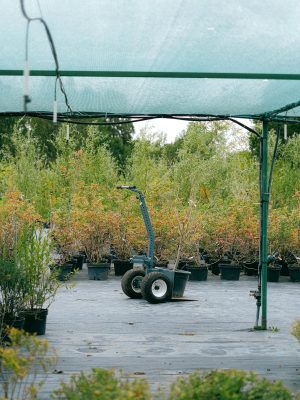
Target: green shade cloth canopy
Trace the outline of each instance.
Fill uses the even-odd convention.
[[[42,15],[49,27],[55,43],[62,78],[71,108],[76,113],[85,113],[127,115],[189,115],[234,116],[249,118],[266,116],[300,117],[300,59],[300,4],[298,0],[102,0],[40,0]],[[23,112],[23,74],[25,54],[26,19],[22,15],[19,0],[1,0],[0,28],[0,114]],[[53,109],[55,78],[55,66],[47,37],[41,22],[31,22],[29,34],[29,65],[31,73],[29,81],[29,93],[31,100],[27,110],[32,113],[51,113]],[[41,16],[37,0],[24,0],[26,10],[31,17]],[[63,96],[58,89],[58,110],[61,114],[67,111]]]

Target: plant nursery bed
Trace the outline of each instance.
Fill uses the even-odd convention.
[[[75,285],[73,289],[61,288],[54,303],[49,310],[46,337],[56,348],[60,357],[54,372],[48,376],[39,398],[48,400],[50,392],[58,386],[61,380],[67,381],[72,373],[77,373],[81,370],[87,371],[95,367],[120,369],[134,377],[141,376],[149,381],[154,391],[158,384],[164,389],[179,375],[185,375],[197,369],[209,370],[220,368],[233,368],[256,371],[261,375],[270,379],[282,379],[286,385],[294,391],[300,390],[299,370],[300,366],[300,345],[290,333],[291,324],[299,317],[299,286],[282,277],[280,283],[268,283],[268,325],[271,329],[267,331],[253,331],[256,310],[255,301],[249,295],[249,291],[257,288],[257,278],[242,275],[239,281],[224,281],[210,273],[207,282],[187,282],[185,298],[199,301],[179,301],[152,305],[143,300],[128,299],[121,290],[121,278],[110,275],[107,281],[93,281],[87,279],[87,271],[85,267],[75,278]]]

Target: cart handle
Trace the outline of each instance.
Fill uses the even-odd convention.
[[[118,189],[122,189],[135,190],[136,188],[136,186],[127,186],[121,185],[123,186],[119,186],[115,187]]]

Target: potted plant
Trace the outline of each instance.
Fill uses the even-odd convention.
[[[273,262],[267,266],[267,281],[270,282],[279,282],[281,268],[283,267],[280,264]]]
[[[112,215],[107,210],[105,213],[102,207],[96,208],[96,204],[94,210],[85,210],[85,217],[82,222],[81,233],[81,243],[87,256],[88,276],[90,280],[107,280],[110,268],[110,262],[108,254],[111,242],[111,236],[110,223]]]
[[[292,251],[288,251],[285,255],[284,257],[286,262],[288,265],[290,280],[293,282],[300,282],[300,257],[299,257]]]
[[[56,271],[50,268],[51,260],[51,244],[49,238],[43,235],[39,226],[34,225],[30,225],[25,227],[23,231],[19,235],[17,247],[17,263],[26,275],[24,287],[24,291],[26,300],[24,306],[23,314],[25,318],[24,327],[25,331],[39,335],[45,334],[46,326],[46,321],[48,313],[48,308],[53,301],[60,284],[57,279],[57,275]]]
[[[241,228],[240,233],[243,238],[242,248],[243,256],[242,262],[245,275],[250,276],[257,276],[259,271],[259,242],[258,223],[257,216],[251,212],[246,214],[245,214],[243,230]]]
[[[193,232],[189,236],[185,244],[183,253],[185,256],[180,259],[179,264],[179,268],[186,271],[190,272],[189,280],[196,281],[206,281],[208,274],[208,268],[203,255],[203,250],[200,246],[199,242],[200,232],[201,230],[196,229],[196,224],[195,222]]]
[[[191,243],[193,242],[192,236],[198,236],[198,230],[196,229],[198,226],[197,221],[197,217],[195,208],[196,204],[190,197],[187,209],[177,207],[176,212],[177,227],[176,232],[176,252],[175,269],[183,269],[187,264],[194,263],[191,260],[191,263],[188,255],[190,251],[191,247]]]
[[[291,220],[293,221],[293,225],[291,231],[291,239],[289,244],[290,246],[289,250],[286,255],[285,259],[288,265],[289,273],[290,278],[292,282],[300,282],[300,253],[299,255],[300,247],[300,192],[296,192],[294,197],[298,200],[298,206],[291,214]]]
[[[290,251],[299,249],[299,240],[298,242],[298,246],[295,247],[295,234],[298,227],[299,230],[299,216],[297,216],[297,209],[291,212],[286,208],[282,208],[278,209],[270,209],[270,218],[269,249],[269,254],[276,252],[280,253],[280,257],[276,259],[276,263],[270,263],[269,267],[270,273],[269,273],[271,281],[278,281],[276,270],[279,270],[280,275],[285,276],[289,276],[288,260]]]
[[[225,252],[222,244],[219,240],[220,236],[220,228],[224,225],[218,212],[217,211],[213,213],[208,212],[202,215],[202,221],[201,237],[199,251],[202,259],[205,259],[206,264],[208,269],[212,272],[213,275],[220,275],[219,263],[223,260],[223,263],[228,263],[230,262],[229,258],[227,261],[224,256]]]
[[[17,261],[16,256],[16,251],[19,233],[25,225],[41,218],[34,210],[32,206],[24,197],[21,192],[8,192],[1,198],[0,217],[0,323],[1,339],[6,338],[6,334],[7,326],[21,328],[24,322],[24,318],[21,314],[21,309],[24,305],[25,297],[24,289],[26,286],[26,276]]]
[[[113,261],[114,267],[114,271],[116,276],[122,276],[129,270],[133,268],[133,263],[130,259],[132,252],[131,240],[132,232],[130,229],[131,225],[130,221],[128,219],[127,214],[123,212],[117,213],[112,213],[111,225],[112,237],[112,248],[114,252],[114,257]]]
[[[157,267],[167,268],[169,264],[169,260],[173,257],[176,250],[176,244],[178,244],[178,229],[179,217],[178,213],[167,204],[164,204],[162,207],[157,209],[152,206],[150,209],[153,227],[155,234],[155,258],[154,265]],[[173,238],[177,237],[177,243]],[[178,269],[180,269],[180,265],[178,265]]]
[[[85,261],[85,255],[79,252],[77,253],[75,253],[72,258],[73,266],[74,264],[75,269],[81,270],[83,269],[83,265]]]
[[[227,263],[221,262],[219,265],[220,271],[220,275],[222,280],[239,280],[240,276],[240,272],[242,268],[241,265],[241,261],[242,259],[238,250],[236,252],[232,254],[232,253],[228,255],[228,259],[231,262]]]
[[[278,252],[277,252],[272,255],[269,255],[267,261],[267,281],[270,282],[278,282],[280,277],[280,272],[282,267],[279,263],[278,261],[282,260],[281,259]]]
[[[214,275],[220,275],[220,264],[224,265],[225,264],[232,264],[232,259],[230,253],[224,248],[224,244],[216,237],[217,229],[216,232],[207,240],[211,243],[206,243],[202,240],[200,245],[205,245],[206,250],[209,254],[209,257],[205,257],[210,261],[206,263],[207,267],[212,273]],[[204,259],[204,255],[200,252],[203,259]]]
[[[226,263],[222,260],[219,264],[221,275],[221,279],[228,280],[239,280],[242,267],[244,262],[248,261],[250,256],[258,246],[258,222],[253,210],[249,208],[249,204],[240,202],[237,204],[231,204],[227,213],[228,214],[222,216],[221,219],[218,231],[218,242],[220,245],[222,259],[226,258]]]
[[[76,251],[80,244],[78,239],[77,224],[76,218],[77,216],[76,211],[73,210],[69,211],[61,210],[53,214],[53,226],[51,230],[51,240],[55,246],[58,257],[52,268],[56,271],[58,280],[63,281],[67,281],[76,270],[82,269],[83,259],[82,254],[77,256]]]
[[[257,250],[250,253],[246,260],[243,261],[243,268],[245,275],[250,276],[257,276],[258,274],[259,261],[258,260],[259,257],[258,252],[258,248]]]
[[[118,253],[119,257],[118,258],[113,260],[115,276],[122,276],[129,270],[133,268],[133,262],[129,260],[130,254],[128,253],[124,252],[120,252]]]
[[[236,236],[232,237],[228,231],[226,237],[222,241],[222,249],[223,251],[220,263],[218,264],[220,271],[220,276],[222,280],[239,280],[242,267],[242,262],[244,258],[242,251],[244,249],[243,245],[244,245],[242,238]]]
[[[243,266],[244,274],[248,276],[256,276],[258,275],[259,261],[256,259],[252,261],[249,261],[243,262]]]
[[[89,262],[87,266],[88,266],[88,276],[90,280],[107,280],[110,268],[110,261],[106,257],[100,250],[98,254],[97,255],[94,251],[92,255],[88,255]]]
[[[296,257],[295,255],[296,262],[293,263],[288,265],[289,271],[290,280],[293,282],[300,282],[300,257]]]
[[[24,291],[25,277],[21,268],[15,261],[11,261],[1,257],[0,260],[0,342],[7,339],[7,329],[11,327],[22,329],[24,325],[24,318],[22,314],[24,303]]]
[[[31,223],[41,217],[35,213],[31,204],[26,201],[21,193],[17,192],[9,192],[1,199],[0,216],[0,321],[1,339],[6,338],[6,331],[8,326],[19,328],[23,327],[24,319],[21,312],[24,305],[26,294],[23,289],[26,288],[26,275],[17,261],[16,254],[19,233],[27,223]]]
[[[200,253],[196,256],[191,258],[185,261],[184,260],[181,262],[186,264],[180,269],[182,269],[191,273],[189,280],[194,281],[205,281],[207,280],[208,272],[208,268]]]

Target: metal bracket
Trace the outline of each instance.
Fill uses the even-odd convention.
[[[257,290],[250,290],[250,294],[248,295],[252,296],[257,300],[261,300],[261,292]]]

